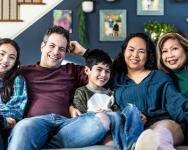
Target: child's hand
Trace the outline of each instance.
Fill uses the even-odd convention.
[[[96,113],[105,112],[107,112],[105,110],[101,108],[97,108],[96,111]]]
[[[73,117],[80,116],[82,113],[77,109],[72,106],[69,107],[69,112],[72,118]]]
[[[16,124],[16,120],[12,118],[8,118],[10,117],[6,118],[7,123],[9,127],[11,127],[15,125]]]
[[[142,112],[141,115],[141,119],[144,125],[147,121],[147,118]]]

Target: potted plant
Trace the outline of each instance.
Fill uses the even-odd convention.
[[[83,10],[82,7],[82,3],[86,1],[81,1],[79,6],[78,9],[79,26],[78,30],[79,36],[79,41],[82,45],[86,46],[88,45],[87,34],[86,27],[87,23],[86,18],[86,14]]]
[[[149,21],[145,23],[144,24],[144,31],[150,35],[151,39],[155,42],[157,42],[160,36],[164,34],[164,33],[173,32],[177,32],[177,28],[175,26],[168,23],[162,23],[155,21]]]

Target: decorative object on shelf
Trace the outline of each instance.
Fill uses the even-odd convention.
[[[124,9],[114,9],[110,10],[100,10],[100,30],[99,37],[100,41],[123,41],[125,39],[127,32],[127,15],[126,17],[127,11]]]
[[[164,15],[164,0],[137,0],[137,15]]]
[[[172,25],[168,23],[162,23],[155,21],[149,21],[145,23],[144,26],[144,31],[150,35],[151,39],[155,42],[157,42],[160,36],[164,34],[165,33],[172,32],[176,32],[178,31],[176,27],[174,26],[176,25]]]
[[[54,10],[53,13],[53,24],[55,25],[64,27],[65,29],[69,31],[69,33],[72,33],[72,11],[70,10]]]
[[[86,0],[82,1],[82,8],[83,12],[88,13],[92,12],[94,9],[94,0]]]

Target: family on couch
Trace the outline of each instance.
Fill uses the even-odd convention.
[[[0,113],[3,117],[3,124],[8,124],[5,128],[13,126],[8,141],[8,150],[29,150],[47,148],[80,147],[88,146],[96,144],[103,140],[105,136],[114,124],[114,123],[108,115],[107,111],[100,111],[96,113],[82,113],[71,105],[75,90],[79,87],[87,84],[87,77],[83,66],[71,64],[61,65],[66,53],[69,52],[79,55],[85,55],[89,52],[78,43],[74,41],[69,42],[69,33],[61,27],[54,26],[48,29],[41,44],[41,58],[40,62],[34,65],[22,66],[17,69],[20,76],[16,75],[7,79],[7,74],[16,65],[16,59],[19,59],[19,53],[13,45],[9,44],[0,44],[0,73],[2,82],[1,87],[1,104]],[[173,145],[178,145],[183,143],[185,136],[182,127],[188,124],[188,101],[187,97],[183,95],[187,92],[182,88],[187,80],[181,71],[186,72],[187,63],[187,48],[188,43],[187,39],[176,33],[179,38],[171,38],[164,40],[160,46],[157,46],[157,50],[162,54],[157,56],[161,64],[173,72],[180,81],[178,84],[179,89],[177,90],[172,79],[165,73],[156,69],[155,46],[148,36],[142,33],[136,33],[127,37],[122,46],[122,51],[119,56],[114,62],[112,70],[112,79],[109,85],[114,92],[115,101],[122,110],[130,103],[136,106],[141,113],[136,117],[142,120],[141,125],[145,123],[146,130],[141,133],[135,145],[136,150],[174,149]],[[20,122],[15,117],[18,112],[14,107],[18,107],[20,112],[24,108],[27,100],[27,105],[25,109],[24,118]],[[25,90],[25,85],[24,78],[17,86],[13,86],[16,82],[17,76],[22,79],[24,77],[27,83],[27,93]],[[17,100],[26,102],[22,104],[15,105],[8,102]],[[105,80],[105,73],[103,78],[102,75],[95,76],[96,80]],[[5,91],[9,98],[3,96],[3,88],[8,85]],[[70,118],[69,110],[72,116],[78,115],[78,117]],[[178,55],[180,50],[183,56]],[[147,141],[148,137],[150,140],[149,144]],[[180,71],[179,76],[176,73]],[[182,82],[182,78],[186,80]],[[20,114],[23,115],[23,110]]]

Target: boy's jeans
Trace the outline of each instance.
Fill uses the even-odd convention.
[[[41,149],[43,146],[48,140],[51,137],[53,140],[50,141],[51,147],[61,148],[66,147],[81,147],[93,145],[103,139],[107,132],[100,120],[95,114],[96,113],[88,113],[75,118],[68,119],[62,116],[54,114],[45,115],[28,118],[26,118],[17,123],[13,129],[9,138],[8,149],[9,150],[30,150]]]
[[[142,131],[143,133],[144,128],[143,121],[142,123],[140,112],[137,108],[137,107],[131,104],[129,104],[120,112],[115,113],[113,112],[108,112],[107,115],[109,116],[111,124],[111,131],[114,143],[116,147],[116,150],[126,150],[130,149],[130,148],[135,141],[136,143],[136,141],[141,133]]]

